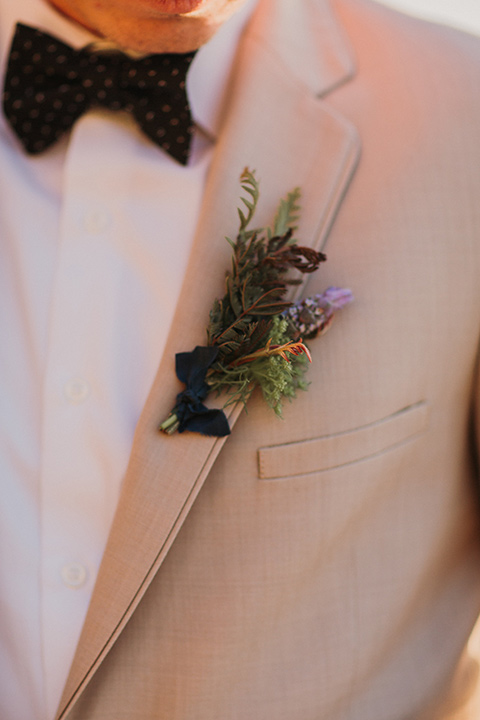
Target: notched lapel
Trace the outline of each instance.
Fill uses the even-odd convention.
[[[256,221],[259,225],[270,222],[279,199],[296,186],[302,187],[302,217],[297,235],[302,243],[320,247],[324,241],[355,167],[358,156],[358,141],[355,130],[312,95],[311,90],[287,69],[275,48],[275,38],[262,38],[262,7],[242,45],[239,69],[233,82],[205,193],[201,217],[179,303],[160,368],[138,425],[123,489],[87,617],[57,716],[65,719],[129,619],[168,552],[208,473],[225,440],[188,433],[167,437],[157,432],[157,423],[167,415],[180,388],[174,372],[174,353],[191,349],[205,342],[205,328],[213,299],[223,294],[225,272],[230,262],[230,248],[223,238],[227,235],[234,236],[238,223],[236,211],[240,191],[239,176],[246,164],[255,170],[260,181],[261,197]],[[229,408],[229,419],[232,427],[242,407]]]

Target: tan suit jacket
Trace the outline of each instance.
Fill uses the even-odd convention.
[[[473,399],[480,313],[480,42],[454,31],[432,27],[360,0],[262,0],[242,43],[208,182],[198,232],[168,345],[136,433],[130,464],[89,612],[57,717],[72,720],[416,720],[421,717],[475,717],[461,713],[472,665],[458,664],[480,607],[480,563],[473,454]],[[223,236],[235,234],[240,172],[248,164],[262,181],[258,223],[269,222],[278,199],[298,184],[303,191],[300,239],[326,251],[330,260],[301,292],[310,294],[333,284],[352,288],[356,303],[341,312],[328,335],[312,342],[311,388],[285,407],[285,420],[278,420],[255,393],[245,411],[231,410],[232,435],[226,441],[187,433],[167,438],[156,431],[158,421],[168,414],[180,386],[174,375],[174,354],[205,342],[204,328],[213,299],[223,294],[223,280],[231,252]]]

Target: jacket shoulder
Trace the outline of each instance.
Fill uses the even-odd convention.
[[[419,83],[445,95],[469,97],[480,105],[480,37],[451,27],[416,18],[371,0],[334,0],[333,7],[345,29],[357,60],[358,71],[376,64],[387,74],[390,69],[396,74],[399,68],[403,68],[404,74],[409,74],[412,87]]]

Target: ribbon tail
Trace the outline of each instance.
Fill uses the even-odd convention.
[[[204,409],[180,423],[178,430],[180,433],[186,430],[209,436],[224,437],[230,434],[230,428],[225,413],[219,409],[207,409],[205,406]]]

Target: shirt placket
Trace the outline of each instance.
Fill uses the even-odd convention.
[[[52,297],[42,423],[42,501],[41,524],[42,562],[42,627],[47,706],[52,716],[70,664],[87,609],[110,524],[116,505],[124,458],[110,453],[110,427],[112,420],[108,413],[102,377],[112,330],[105,319],[115,317],[113,304],[118,294],[119,277],[112,259],[112,248],[118,228],[114,200],[122,188],[113,188],[108,166],[108,147],[104,163],[98,156],[98,143],[92,151],[85,144],[72,139],[65,162],[64,193],[59,228],[59,245]],[[88,166],[95,170],[95,177],[89,176]]]

